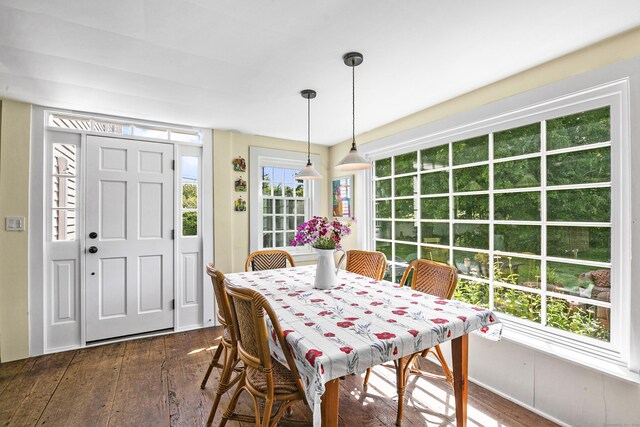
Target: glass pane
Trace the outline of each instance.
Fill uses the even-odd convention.
[[[396,240],[413,242],[417,242],[417,228],[414,222],[395,221],[395,238]]]
[[[54,209],[52,212],[52,241],[66,241],[75,240],[76,236],[76,228],[75,224],[76,220],[76,215],[75,210],[60,210]]]
[[[263,248],[269,248],[273,247],[273,233],[267,233],[263,234]]]
[[[396,257],[394,261],[402,263],[409,263],[417,258],[417,246],[415,245],[396,243],[395,246],[395,253]]]
[[[305,222],[304,216],[297,216],[296,219],[296,229]]]
[[[375,182],[376,192],[376,197],[379,198],[384,198],[391,197],[391,181],[390,179],[387,179],[378,181]]]
[[[391,218],[391,202],[392,201],[389,200],[385,201],[376,201],[376,218]]]
[[[396,283],[400,283],[408,265],[404,264],[402,265],[396,265],[395,268],[395,276],[393,281]],[[412,273],[410,273],[405,280],[405,286],[411,283],[411,279]]]
[[[540,157],[521,160],[497,163],[494,166],[494,188],[499,189],[519,188],[528,187],[535,187],[540,186]]]
[[[280,184],[284,182],[284,169],[280,168],[273,168],[273,182],[276,184]]]
[[[279,231],[284,230],[284,217],[282,216],[275,216],[275,230]]]
[[[375,233],[375,237],[381,239],[392,239],[392,222],[388,221],[376,221]]]
[[[454,224],[454,244],[455,246],[472,248],[487,249],[489,248],[489,224]]]
[[[292,246],[291,241],[294,240],[295,233],[293,232],[287,232],[285,235],[285,246]]]
[[[392,281],[392,270],[393,266],[389,265],[388,265],[384,275],[383,280],[390,281]]]
[[[572,115],[562,117],[547,121],[547,149],[550,150],[583,145],[588,144],[610,141],[610,119],[609,106],[598,109],[587,111]]]
[[[182,182],[198,183],[198,162],[199,158],[195,156],[181,156],[181,178]]]
[[[284,195],[287,197],[293,197],[294,193],[295,184],[293,183],[286,183],[284,187]]]
[[[269,231],[273,230],[273,217],[271,216],[263,216],[263,230],[265,231]]]
[[[439,172],[423,174],[420,176],[421,194],[425,195],[434,194],[449,193],[449,172],[443,171],[444,172]]]
[[[182,189],[182,207],[185,209],[198,209],[198,189],[197,184],[183,184]]]
[[[449,245],[449,223],[443,223],[421,222],[421,243],[436,244],[445,245]]]
[[[533,225],[500,225],[496,224],[494,227],[494,249],[500,251],[515,252],[535,254],[540,254],[541,240],[541,227]]]
[[[532,259],[495,255],[493,264],[494,280],[505,283],[524,286],[537,289],[540,289],[540,261]]]
[[[269,182],[263,182],[262,185],[262,194],[267,196],[271,196],[272,194],[272,188]]]
[[[540,123],[533,124],[494,133],[494,158],[502,158],[540,152]]]
[[[296,184],[295,191],[295,196],[298,197],[304,197],[304,184]]]
[[[456,165],[484,161],[488,160],[488,135],[485,135],[473,138],[456,142],[453,143],[453,164]]]
[[[554,262],[547,262],[547,290],[549,291],[607,302],[610,302],[611,284],[611,273],[609,268],[596,267],[584,265],[570,264]]]
[[[426,246],[422,246],[421,251],[421,258],[429,260],[443,263],[448,264],[449,262],[449,249],[441,248],[437,248]]]
[[[540,192],[523,192],[521,193],[512,193],[494,194],[494,218],[497,220],[509,220],[536,221],[540,220]]]
[[[284,194],[284,189],[283,184],[279,183],[277,184],[275,184],[273,188],[273,195],[276,196],[283,196]]]
[[[262,170],[262,180],[265,181],[271,181],[272,179],[273,173],[273,169],[270,167],[263,167]]]
[[[76,204],[76,178],[72,177],[57,176],[53,176],[52,180],[53,186],[53,208],[74,208]]]
[[[406,177],[395,178],[395,196],[397,197],[408,196],[412,196],[417,192],[415,191],[416,177],[414,176],[408,176]]]
[[[449,197],[438,197],[436,198],[425,198],[421,199],[421,219],[449,219]]]
[[[283,214],[284,212],[284,200],[278,199],[276,199],[275,202],[275,213],[278,214]]]
[[[476,306],[488,308],[489,304],[489,285],[481,282],[464,279],[459,279],[453,298],[460,301],[475,305]]]
[[[295,216],[287,216],[286,219],[286,229],[289,230],[294,230],[296,229],[295,220]]]
[[[547,185],[565,185],[587,183],[609,182],[611,178],[611,160],[610,158],[611,150],[610,146],[596,149],[553,155],[547,157]]]
[[[520,318],[537,322],[541,322],[541,297],[539,294],[498,286],[494,286],[494,306],[497,311]]]
[[[608,342],[610,338],[609,324],[610,320],[610,310],[607,308],[551,297],[547,297],[547,325],[556,328],[577,334],[587,336]]]
[[[375,241],[376,252],[377,251],[384,253],[387,259],[388,260],[392,260],[392,243],[388,242]]]
[[[590,189],[585,189],[554,191],[547,192],[547,204],[548,208],[547,219],[550,221],[585,222],[610,222],[611,188],[592,188]]]
[[[421,170],[427,170],[441,168],[449,166],[449,143],[444,145],[439,146],[429,149],[421,150]]]
[[[395,217],[398,219],[412,219],[415,217],[414,206],[414,199],[402,199],[398,200],[395,200]]]
[[[200,142],[201,138],[201,132],[195,132],[183,131],[171,130],[170,139],[174,141],[185,142]]]
[[[454,264],[459,274],[484,278],[489,278],[490,271],[489,262],[489,256],[487,253],[463,251],[455,250],[453,255],[454,259]]]
[[[299,215],[303,215],[305,212],[305,201],[303,200],[297,200],[296,203],[296,213]]]
[[[263,199],[263,214],[272,214],[273,212],[273,200],[271,199]]]
[[[391,174],[391,158],[386,158],[388,159],[384,159],[375,161],[375,173],[376,177],[383,177],[390,176]]]
[[[286,199],[286,213],[289,214],[294,214],[295,212],[296,201],[292,199],[288,199],[287,201]]]
[[[458,196],[454,197],[454,207],[455,205],[454,217],[458,219],[463,219],[478,220],[489,219],[489,195],[473,195],[471,196]]]
[[[168,131],[165,129],[159,129],[149,128],[134,126],[133,132],[134,136],[139,136],[147,138],[162,139],[168,139]]]
[[[188,212],[182,212],[182,236],[197,236],[197,212],[190,211]]]
[[[610,262],[611,229],[606,227],[572,227],[548,226],[547,231],[547,254],[550,256],[586,260],[606,262]]]
[[[76,175],[76,157],[77,147],[72,144],[53,144],[52,148],[53,154],[53,166],[52,170],[54,175]]]
[[[489,186],[488,181],[488,165],[478,166],[453,170],[454,190],[455,192],[480,191],[488,190]]]
[[[275,247],[281,247],[285,246],[284,243],[284,233],[280,232],[281,233],[275,233]]]
[[[417,152],[412,152],[394,157],[395,164],[395,175],[413,172],[417,172]]]

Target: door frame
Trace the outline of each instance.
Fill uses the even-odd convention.
[[[47,139],[48,135],[59,135],[64,138],[76,140],[79,150],[76,161],[79,165],[77,173],[77,191],[80,196],[76,208],[80,216],[84,216],[84,202],[87,135],[108,136],[139,141],[168,143],[173,145],[175,163],[174,182],[174,228],[175,232],[173,262],[175,311],[174,316],[174,332],[215,325],[215,306],[209,302],[213,301],[212,286],[207,286],[206,263],[214,261],[213,236],[213,134],[211,130],[88,113],[81,113],[33,105],[31,127],[29,233],[29,355],[34,356],[77,348],[86,346],[85,327],[85,231],[83,222],[79,220],[76,229],[76,248],[70,251],[75,254],[75,277],[73,297],[77,303],[74,319],[64,322],[59,322],[52,328],[52,300],[49,295],[53,286],[50,228],[51,143]],[[199,258],[197,266],[200,270],[196,277],[200,300],[197,305],[180,303],[184,290],[181,278],[182,262],[180,222],[180,160],[182,155],[191,155],[198,152],[200,157],[199,180],[200,221],[199,230]],[[134,136],[119,135],[86,130],[49,127],[47,121],[51,114],[59,114],[82,118],[123,123],[154,129],[169,129],[173,131],[199,131],[201,135],[200,143]],[[65,340],[60,346],[49,340],[65,335]]]

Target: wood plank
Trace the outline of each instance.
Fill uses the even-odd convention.
[[[13,379],[24,367],[27,363],[28,359],[22,359],[16,361],[8,362],[0,364],[0,396],[5,389]]]
[[[107,426],[113,403],[119,374],[121,369],[126,343],[121,342],[112,344],[78,350],[72,362],[69,366],[57,389],[39,420],[37,425],[58,426]]]

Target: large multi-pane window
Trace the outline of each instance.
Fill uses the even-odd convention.
[[[459,278],[455,298],[492,309],[516,319],[523,319],[540,325],[606,342],[610,341],[612,248],[611,187],[611,131],[610,106],[605,106],[484,134],[377,160],[374,171],[374,233],[375,249],[384,252],[390,262],[385,278],[398,282],[409,262],[419,258],[448,263],[457,267]]]

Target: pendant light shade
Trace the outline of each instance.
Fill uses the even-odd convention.
[[[308,160],[306,166],[296,175],[296,179],[303,180],[317,180],[323,178],[320,174],[313,166],[310,159],[310,99],[316,98],[316,92],[310,89],[306,89],[300,92],[303,98],[307,99],[307,127],[308,133],[307,144]]]
[[[372,163],[359,154],[357,149],[355,137],[355,67],[359,65],[363,62],[363,57],[361,53],[355,52],[351,52],[344,55],[343,60],[346,65],[352,67],[352,144],[349,153],[336,165],[335,169],[342,171],[350,171],[363,170],[372,168]]]

